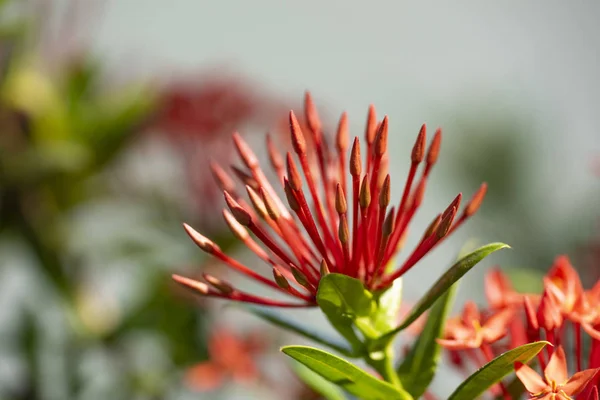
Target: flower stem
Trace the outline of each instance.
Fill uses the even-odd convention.
[[[365,357],[365,361],[379,373],[383,378],[387,382],[388,382],[397,387],[401,387],[401,383],[398,375],[395,369],[393,361],[393,351],[390,345],[383,353],[383,358],[373,359],[370,354]]]

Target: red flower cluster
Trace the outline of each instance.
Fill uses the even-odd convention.
[[[208,341],[209,360],[195,365],[187,370],[185,377],[185,381],[190,388],[200,391],[214,390],[222,386],[229,380],[239,383],[248,383],[255,382],[260,376],[255,358],[265,350],[266,344],[260,337],[258,333],[246,335],[243,339],[228,329],[221,328],[213,330]]]
[[[175,280],[203,295],[265,305],[288,307],[314,306],[320,278],[330,272],[343,274],[359,279],[371,290],[384,289],[409,270],[431,250],[476,212],[486,192],[484,183],[459,216],[461,193],[434,219],[417,246],[397,269],[390,271],[385,268],[401,248],[409,226],[422,201],[430,172],[438,158],[441,141],[441,130],[437,130],[430,145],[426,151],[426,127],[422,126],[411,154],[410,167],[401,199],[396,207],[390,207],[391,180],[387,168],[388,117],[377,121],[374,107],[370,106],[366,128],[366,155],[364,164],[361,158],[361,145],[357,136],[354,140],[348,158],[349,142],[348,122],[345,112],[340,119],[333,149],[328,146],[321,122],[311,98],[307,93],[305,101],[305,117],[313,144],[310,150],[295,113],[289,112],[289,122],[293,151],[282,157],[269,135],[266,144],[271,163],[285,194],[286,202],[281,198],[259,165],[258,158],[238,133],[234,134],[233,139],[245,169],[234,167],[233,172],[245,186],[249,202],[242,197],[230,174],[216,164],[212,164],[212,170],[222,190],[229,210],[223,210],[224,219],[235,235],[272,270],[273,279],[267,278],[225,254],[217,245],[187,225],[185,229],[198,246],[233,269],[262,284],[301,301],[291,302],[260,297],[237,289],[227,282],[210,275],[204,275],[205,283],[174,275]],[[423,170],[417,179],[417,172],[421,165]],[[259,245],[248,231],[264,245]]]
[[[257,91],[250,85],[241,80],[214,73],[202,74],[196,83],[189,79],[171,84],[166,87],[161,95],[161,102],[156,119],[156,127],[166,131],[174,140],[199,139],[206,141],[219,140],[221,136],[227,135],[235,129],[252,121],[274,122],[272,119],[275,108],[271,102],[259,95]]]
[[[241,127],[256,127],[263,131],[278,124],[280,106],[278,101],[265,94],[259,87],[239,78],[219,72],[206,72],[201,74],[194,80],[189,77],[166,85],[160,93],[160,102],[151,129],[169,140],[169,143],[181,159],[186,178],[192,210],[202,206],[202,212],[195,215],[197,221],[205,228],[214,226],[214,211],[220,208],[220,193],[214,183],[208,167],[210,157],[225,163],[233,160],[235,153],[229,142],[230,134],[234,129]]]
[[[596,373],[600,367],[600,280],[589,290],[585,291],[578,275],[566,256],[559,256],[544,279],[544,290],[541,295],[516,293],[507,278],[497,269],[487,275],[485,285],[489,308],[480,313],[472,302],[466,305],[462,317],[450,320],[446,327],[445,338],[438,342],[449,350],[453,361],[461,367],[465,367],[465,356],[478,367],[508,349],[539,340],[546,340],[553,344],[538,354],[538,362],[545,375],[544,380],[528,366],[517,365],[517,375],[534,398],[565,399],[580,394],[581,398],[596,398],[599,377]],[[563,347],[571,344],[577,373],[568,379],[566,363]],[[583,341],[589,341],[590,351],[586,353],[583,349]],[[572,330],[573,342],[569,343],[568,327]],[[506,335],[509,340],[501,341]],[[582,330],[588,335],[582,337]]]

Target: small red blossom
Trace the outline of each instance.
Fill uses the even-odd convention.
[[[504,309],[493,314],[487,318],[483,318],[476,304],[470,301],[464,305],[462,316],[450,319],[446,323],[444,339],[437,339],[438,343],[447,349],[454,350],[479,349],[484,345],[488,345],[497,341],[506,335],[507,331],[507,327],[513,315],[513,311],[509,309]]]
[[[531,396],[531,399],[568,400],[581,393],[595,376],[598,371],[598,368],[584,370],[576,373],[569,378],[567,368],[566,357],[562,347],[558,347],[553,353],[548,364],[544,370],[544,377],[540,376],[535,370],[526,365],[516,363],[515,367],[517,376]]]
[[[578,274],[575,270],[566,256],[560,256],[556,258],[553,266],[544,279],[544,284],[545,288],[554,299],[562,314],[568,317],[573,311],[577,301],[584,291]]]
[[[498,268],[495,268],[486,273],[484,285],[486,298],[490,308],[497,310],[509,307],[520,307],[523,302],[523,295],[514,290],[510,281],[506,275]]]
[[[207,391],[216,389],[225,384],[229,379],[237,383],[247,383],[254,382],[259,376],[259,371],[256,364],[255,357],[265,350],[265,344],[256,333],[242,338],[227,329],[216,329],[211,334],[208,341],[209,360],[198,364],[188,369],[184,378],[187,385],[191,388],[198,391]]]
[[[342,115],[335,137],[335,147],[329,147],[318,114],[309,94],[305,98],[305,118],[314,147],[309,148],[303,131],[294,112],[288,113],[293,151],[281,156],[271,138],[267,137],[267,147],[272,165],[278,178],[276,183],[284,190],[284,201],[259,164],[258,158],[238,133],[233,135],[234,144],[245,168],[234,167],[233,172],[242,183],[248,196],[246,201],[232,178],[223,168],[213,165],[213,170],[223,192],[228,209],[222,211],[226,222],[234,234],[259,258],[269,266],[273,278],[266,277],[225,254],[216,244],[186,224],[184,228],[198,246],[233,269],[272,289],[295,298],[296,302],[276,300],[246,293],[215,277],[205,275],[205,283],[174,275],[176,281],[206,296],[280,307],[303,307],[316,305],[316,293],[322,276],[330,272],[343,274],[359,279],[371,290],[385,289],[414,266],[430,251],[474,214],[480,206],[486,191],[486,184],[482,185],[460,214],[461,193],[456,197],[445,210],[436,217],[424,233],[419,243],[397,269],[390,271],[385,267],[399,252],[411,222],[422,202],[431,169],[437,161],[441,140],[441,130],[437,130],[430,145],[426,150],[426,126],[422,126],[410,156],[410,167],[400,202],[391,208],[391,180],[386,164],[389,120],[387,116],[377,122],[374,107],[370,107],[367,120],[365,164],[361,158],[361,143],[357,136],[350,146],[346,114]],[[417,179],[417,172],[421,165],[423,170]]]
[[[231,133],[234,129],[242,127],[255,128],[262,132],[274,126],[279,116],[280,106],[278,101],[267,94],[258,86],[227,72],[208,72],[200,73],[196,78],[187,76],[165,85],[159,93],[160,100],[157,112],[150,126],[150,130],[167,139],[171,147],[180,159],[187,186],[190,212],[199,224],[214,231],[215,217],[220,215],[217,211],[221,208],[221,192],[214,182],[209,166],[210,159],[218,159],[220,163],[227,164],[235,159],[235,151],[229,142]],[[203,212],[194,213],[200,203]]]
[[[265,96],[261,96],[256,88],[240,79],[220,73],[206,73],[201,75],[195,80],[188,78],[169,84],[162,90],[160,107],[156,117],[155,124],[156,128],[163,130],[175,141],[192,140],[201,139],[205,141],[220,140],[221,135],[227,136],[234,130],[242,125],[252,122],[265,122],[269,124],[273,123],[275,107]]]

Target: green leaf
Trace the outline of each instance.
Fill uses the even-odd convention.
[[[301,363],[327,380],[334,383],[347,391],[363,400],[412,400],[411,396],[401,388],[397,388],[388,383],[378,379],[369,374],[347,361],[341,358],[321,350],[305,346],[287,346],[280,349],[287,355]]]
[[[360,280],[341,274],[332,273],[323,277],[320,282],[316,298],[319,306],[334,328],[352,345],[355,350],[362,348],[362,341],[359,339],[354,331],[354,323],[359,319],[358,324],[364,332],[371,333],[370,321],[369,318],[375,307],[372,294],[366,289]]]
[[[423,394],[433,379],[436,371],[441,353],[441,346],[437,343],[436,339],[442,337],[446,318],[451,309],[457,284],[450,287],[441,298],[436,301],[429,314],[426,325],[408,354],[398,369],[398,373],[405,389],[415,398],[420,398]]]
[[[449,400],[454,400],[475,399],[492,386],[513,371],[515,362],[527,363],[541,351],[550,342],[540,341],[521,346],[502,354],[482,367],[468,378],[450,395]]]
[[[369,316],[373,309],[373,295],[366,289],[360,280],[341,274],[332,273],[325,276],[320,280],[317,296],[317,302],[322,309],[335,310],[342,315],[346,315],[351,318],[358,317]]]
[[[336,386],[321,376],[299,362],[293,362],[293,368],[297,376],[308,386],[328,400],[345,400],[346,398],[343,392]]]
[[[386,291],[380,294],[377,300],[377,309],[372,318],[374,327],[379,332],[386,333],[393,329],[400,309],[402,297],[402,278],[398,278],[393,283]]]
[[[322,334],[310,330],[305,327],[306,324],[302,324],[287,318],[283,317],[271,312],[253,307],[246,307],[251,313],[275,325],[298,334],[323,345],[327,346],[340,353],[350,357],[354,356],[352,350],[344,343],[333,338],[326,337]]]
[[[511,247],[503,243],[492,243],[481,247],[462,258],[446,271],[413,308],[409,314],[398,327],[391,331],[381,338],[375,343],[375,347],[385,347],[393,338],[396,334],[409,326],[426,311],[430,308],[435,301],[440,297],[456,282],[474,267],[480,261],[495,251],[505,248]]]

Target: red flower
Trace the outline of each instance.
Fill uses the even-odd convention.
[[[410,167],[403,194],[397,206],[390,208],[391,181],[386,165],[388,128],[387,116],[378,124],[373,106],[369,111],[366,132],[366,164],[362,163],[360,140],[355,137],[347,163],[349,137],[346,113],[340,119],[334,149],[328,147],[315,106],[307,93],[305,105],[305,116],[314,145],[310,152],[303,132],[294,113],[289,114],[292,145],[297,162],[289,151],[283,158],[271,140],[267,137],[267,147],[272,165],[285,194],[287,203],[281,199],[261,168],[257,157],[240,135],[234,134],[234,142],[246,170],[234,168],[234,173],[245,185],[250,203],[243,199],[228,173],[216,165],[212,168],[222,188],[229,210],[222,211],[226,222],[237,237],[270,267],[274,279],[268,279],[223,253],[217,245],[187,225],[185,229],[200,248],[239,272],[271,288],[295,298],[301,302],[280,301],[245,293],[212,276],[205,276],[206,283],[195,281],[175,275],[176,281],[197,291],[203,295],[260,304],[285,307],[314,306],[320,278],[329,272],[340,273],[359,279],[371,290],[385,289],[410,269],[425,255],[477,211],[485,194],[486,184],[475,194],[459,218],[455,218],[461,202],[461,193],[452,201],[446,210],[438,215],[427,229],[418,245],[395,271],[388,271],[386,266],[398,252],[411,222],[423,199],[429,174],[438,157],[442,133],[438,130],[426,152],[426,126],[421,128],[411,154]],[[424,167],[419,178],[415,179],[420,164]],[[259,245],[248,231],[264,245]],[[352,179],[347,182],[348,171]]]
[[[505,309],[493,314],[487,318],[483,318],[475,303],[470,301],[465,304],[461,317],[452,318],[446,322],[444,339],[437,339],[438,343],[444,347],[451,350],[456,350],[477,349],[484,345],[488,345],[497,341],[506,335],[507,331],[507,327],[514,313],[509,309]]]
[[[485,277],[485,281],[484,285],[485,289],[485,293],[489,306],[493,309],[500,309],[516,307],[520,307],[523,302],[523,295],[514,290],[510,281],[499,268],[494,268],[487,273]]]
[[[165,86],[160,93],[160,103],[151,129],[169,140],[170,145],[180,158],[189,192],[187,198],[191,200],[189,206],[193,210],[202,206],[202,212],[194,215],[195,220],[205,229],[214,230],[215,215],[221,207],[221,194],[214,182],[209,166],[209,160],[216,159],[225,165],[234,160],[235,152],[229,142],[231,133],[240,127],[255,128],[261,133],[276,125],[279,117],[280,103],[263,92],[261,88],[231,74],[216,71],[201,73],[196,80],[188,76]]]
[[[209,360],[198,364],[188,369],[185,376],[185,380],[188,386],[199,391],[204,391],[217,389],[230,379],[238,383],[245,383],[254,382],[260,375],[255,360],[256,356],[264,350],[264,344],[257,335],[249,335],[242,339],[227,329],[218,329],[212,332],[208,342]]]
[[[558,347],[553,353],[548,364],[544,370],[544,376],[543,378],[535,371],[527,365],[517,364],[515,366],[517,376],[530,394],[532,399],[553,399],[568,400],[582,392],[593,378],[598,370],[597,368],[584,370],[576,373],[569,378],[568,374],[565,354],[562,347]]]
[[[222,135],[228,135],[237,128],[252,121],[262,121],[270,124],[274,122],[273,117],[274,105],[261,96],[252,86],[239,79],[219,73],[207,73],[201,75],[195,83],[189,78],[169,85],[163,90],[161,104],[156,119],[156,127],[165,131],[175,140],[198,139],[206,141],[219,140]]]
[[[546,289],[552,296],[559,307],[564,316],[568,316],[572,313],[577,301],[584,291],[578,274],[572,266],[567,256],[560,256],[556,258],[553,266],[544,279],[544,285]]]

